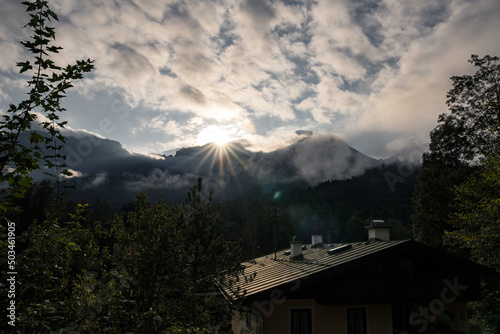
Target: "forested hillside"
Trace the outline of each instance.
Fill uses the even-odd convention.
[[[383,219],[393,225],[392,234],[395,239],[411,238],[411,227],[410,220],[413,190],[418,172],[418,167],[399,162],[394,163],[368,169],[363,175],[343,180],[334,180],[312,187],[301,189],[293,188],[289,185],[276,184],[268,187],[257,187],[244,195],[226,204],[226,214],[234,229],[241,229],[245,249],[250,256],[257,250],[262,253],[271,252],[274,248],[274,236],[276,224],[278,249],[288,247],[288,243],[295,234],[305,242],[309,242],[313,231],[321,233],[326,241],[334,243],[366,240],[364,227],[373,219]]]

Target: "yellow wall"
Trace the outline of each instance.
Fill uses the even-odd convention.
[[[272,306],[253,303],[252,311],[262,311],[263,315],[261,330],[261,334],[290,334],[290,310],[294,308],[311,308],[313,320],[313,334],[346,334],[346,312],[347,306],[336,306],[322,305],[317,303],[311,299],[297,300],[279,300],[277,304],[272,303]],[[387,334],[391,333],[391,307],[387,304],[377,304],[373,305],[357,305],[348,307],[365,307],[367,315],[368,334]],[[244,318],[243,323],[239,320],[233,321],[233,331],[241,334],[244,327]]]
[[[368,334],[381,334],[392,333],[392,309],[391,305],[387,304],[376,304],[367,306],[367,314]]]

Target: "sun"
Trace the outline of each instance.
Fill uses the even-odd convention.
[[[197,135],[196,145],[201,146],[209,143],[213,143],[219,146],[225,146],[229,142],[234,139],[231,133],[227,130],[215,125],[211,125],[204,129]]]
[[[215,134],[213,138],[213,142],[219,146],[223,146],[227,144],[230,140],[231,142],[231,138],[230,134],[224,131],[223,131],[220,133]]]

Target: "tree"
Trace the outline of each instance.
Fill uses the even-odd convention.
[[[431,141],[428,153],[424,154],[422,167],[415,190],[412,220],[415,238],[420,241],[438,247],[442,247],[442,238],[445,230],[451,227],[448,223],[448,217],[453,207],[454,194],[453,187],[465,181],[477,166],[479,159],[490,153],[498,145],[499,135],[494,129],[500,120],[500,61],[498,57],[487,56],[480,58],[476,55],[472,55],[470,61],[477,69],[475,75],[452,76],[453,88],[447,93],[447,104],[450,112],[439,116],[437,125],[430,134]]]
[[[454,87],[447,94],[447,104],[450,110],[450,114],[441,114],[437,122],[441,123],[431,134],[431,138],[439,139],[431,142],[431,151],[441,153],[444,157],[448,157],[472,164],[477,162],[477,158],[493,152],[497,147],[499,140],[499,132],[494,130],[500,121],[500,58],[487,55],[481,59],[476,55],[472,55],[469,62],[478,68],[474,75],[455,76],[451,78]],[[455,130],[454,136],[450,136],[450,133],[446,133],[447,128]]]
[[[497,145],[497,152],[481,160],[481,168],[465,182],[455,188],[455,194],[456,198],[455,209],[450,218],[450,223],[456,230],[446,233],[446,241],[450,247],[460,248],[466,250],[474,261],[490,267],[500,272],[500,152]],[[500,321],[500,292],[498,279],[489,279],[483,287],[483,293],[486,297],[480,302],[473,304],[474,320],[482,326],[482,333],[494,333],[495,328],[498,328]]]
[[[367,239],[366,234],[365,226],[369,226],[369,220],[363,219],[357,214],[355,213],[347,220],[344,233],[343,240],[345,242],[359,242],[363,241]]]
[[[425,153],[421,170],[417,178],[413,199],[413,212],[411,217],[414,239],[431,246],[442,248],[444,231],[450,228],[448,218],[453,209],[454,194],[453,187],[467,179],[473,168],[458,162],[454,165],[447,164],[436,155],[429,153]]]
[[[496,269],[500,272],[500,154],[482,159],[482,167],[466,181],[455,188],[455,209],[450,218],[450,224],[457,229],[447,233],[448,239],[455,245],[470,250],[471,257],[477,262]]]
[[[499,257],[498,248],[500,244],[499,215],[498,211],[500,187],[499,169],[500,123],[500,58],[488,56],[481,58],[473,54],[470,61],[478,69],[474,75],[452,77],[453,87],[448,93],[447,102],[450,112],[439,116],[439,124],[431,133],[430,151],[425,154],[414,197],[413,229],[417,240],[439,247],[445,247],[450,251],[469,257],[478,262],[499,270]],[[473,307],[476,322],[480,327],[480,333],[492,333],[498,325],[498,314],[500,302],[500,292],[498,288],[498,281],[489,284],[485,283],[483,291],[484,299]]]
[[[220,204],[214,207],[210,202],[211,198],[207,199],[202,195],[202,179],[198,179],[197,184],[190,189],[186,199],[182,204],[180,208],[180,214],[178,222],[178,227],[184,238],[184,248],[188,256],[188,265],[190,269],[192,282],[198,284],[198,288],[207,289],[207,284],[213,287],[213,279],[222,278],[218,275],[224,275],[238,273],[240,269],[242,247],[238,242],[226,241],[223,236],[223,212]]]
[[[16,223],[16,235],[22,235],[32,223],[43,223],[48,218],[46,214],[50,213],[53,218],[56,212],[61,211],[61,205],[56,205],[55,196],[55,185],[51,180],[45,179],[39,182],[35,182],[29,187],[26,190],[23,197],[13,199],[12,205],[19,209],[17,210],[12,210],[4,215],[4,217]]]
[[[109,271],[104,276],[100,289],[101,303],[96,309],[97,316],[92,320],[96,332],[105,329],[112,332],[158,333],[163,331],[183,333],[201,331],[209,332],[211,328],[224,322],[229,314],[230,301],[222,296],[216,283],[228,277],[236,277],[241,271],[241,247],[238,243],[227,241],[223,238],[220,229],[221,210],[219,206],[214,207],[202,194],[202,184],[200,179],[191,189],[184,203],[178,207],[170,207],[160,199],[152,204],[148,203],[147,194],[140,194],[134,203],[134,209],[116,218],[114,222],[116,239],[114,250],[114,261]]]
[[[61,174],[69,174],[68,169],[61,170],[64,166],[60,152],[65,139],[60,130],[67,123],[59,120],[59,114],[65,110],[61,105],[61,101],[65,96],[66,90],[72,87],[72,81],[83,78],[83,74],[91,71],[95,67],[90,59],[76,61],[75,65],[60,66],[50,59],[50,54],[58,53],[63,48],[52,44],[55,39],[55,29],[47,24],[53,20],[58,20],[57,14],[49,8],[47,1],[37,0],[32,2],[27,1],[23,2],[30,17],[29,21],[24,27],[33,31],[29,39],[20,42],[32,56],[33,60],[28,60],[17,63],[21,74],[26,72],[31,73],[31,77],[28,81],[28,98],[17,105],[11,104],[0,122],[0,184],[8,185],[7,191],[3,186],[0,191],[0,213],[7,212],[10,208],[10,199],[22,197],[32,180],[31,173],[40,168],[39,161],[43,160],[48,170],[55,170],[52,174],[56,178],[58,187]],[[45,133],[33,130],[38,113],[43,114],[47,120],[40,123]],[[50,152],[43,156],[40,150],[41,144]],[[30,145],[20,139],[27,135]]]
[[[113,225],[116,242],[114,246],[114,259],[110,269],[103,277],[100,297],[101,301],[98,306],[98,314],[93,322],[95,330],[106,330],[112,332],[160,332],[171,326],[181,323],[189,323],[190,313],[185,310],[186,303],[192,300],[192,292],[186,279],[189,277],[186,264],[187,260],[183,248],[182,238],[176,225],[176,220],[179,214],[178,210],[170,207],[160,200],[152,204],[148,203],[146,194],[140,194],[134,203],[134,210],[115,218]]]
[[[14,330],[20,333],[43,332],[64,328],[69,332],[75,323],[85,317],[80,311],[85,303],[90,278],[85,275],[90,265],[96,264],[94,241],[88,229],[81,226],[77,215],[66,217],[62,222],[58,217],[37,215],[38,223],[30,226],[30,231],[21,238],[20,234],[31,222],[16,220],[31,216],[21,212],[14,202],[22,200],[31,185],[31,173],[40,168],[39,162],[43,161],[48,170],[52,170],[58,186],[60,175],[69,173],[64,167],[60,151],[64,138],[59,130],[67,123],[59,120],[59,114],[65,110],[60,104],[73,80],[81,79],[84,73],[93,70],[93,62],[89,60],[77,61],[75,65],[59,66],[49,57],[63,48],[51,44],[55,38],[55,29],[47,25],[53,20],[58,20],[57,15],[49,8],[47,0],[23,1],[30,18],[25,26],[31,33],[29,39],[20,42],[31,55],[32,59],[16,63],[22,73],[31,74],[27,82],[28,86],[27,98],[16,105],[12,104],[0,120],[0,217],[2,225],[9,226],[8,239],[3,234],[0,243],[1,254],[10,254],[9,271],[18,271],[15,300],[17,322]],[[13,302],[15,297],[7,297],[6,288],[2,284],[0,292],[3,301]],[[7,256],[1,256],[2,277],[6,277],[5,267]],[[43,114],[47,120],[36,125],[37,114]],[[42,153],[41,147],[45,147],[47,153]],[[51,202],[45,198],[43,204]],[[42,131],[36,131],[37,126]]]
[[[99,239],[105,234],[100,225],[95,222],[88,222],[83,218],[86,205],[79,204],[76,208],[76,212],[68,215],[64,221],[54,216],[32,225],[22,237],[16,239],[16,250],[20,247],[22,242],[26,243],[24,252],[19,252],[16,257],[16,294],[15,299],[16,313],[16,319],[15,326],[8,326],[12,333],[35,333],[44,332],[75,333],[83,331],[92,315],[90,311],[96,302],[95,288],[98,284],[96,276],[91,274],[94,269],[102,267],[104,262],[108,257],[108,252],[100,248]],[[7,293],[2,292],[2,299],[7,299]],[[8,327],[4,321],[0,326]]]

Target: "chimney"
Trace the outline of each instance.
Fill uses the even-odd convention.
[[[317,229],[315,229],[312,234],[311,237],[311,247],[315,247],[315,248],[319,247],[323,244],[323,240],[322,235]]]
[[[298,238],[297,236],[294,236],[292,241],[290,243],[290,260],[301,260],[303,259],[302,248],[302,243]]]
[[[390,234],[389,229],[393,227],[392,226],[386,225],[384,221],[385,220],[372,220],[371,225],[364,228],[368,230],[368,240],[371,241],[389,241],[390,239]]]

